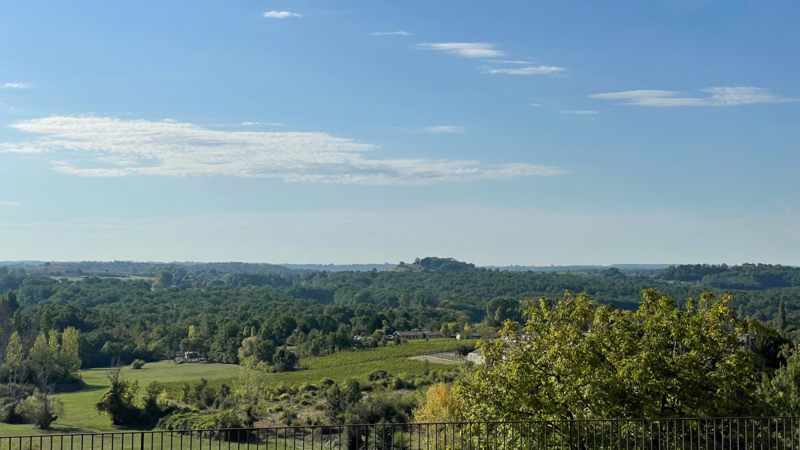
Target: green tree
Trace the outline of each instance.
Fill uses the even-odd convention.
[[[40,333],[35,339],[34,344],[29,353],[29,364],[36,377],[40,388],[45,391],[58,367],[56,358],[58,354],[54,352],[54,348],[58,348],[56,337],[56,344],[51,346],[45,333]]]
[[[173,274],[166,270],[160,270],[156,275],[154,282],[154,287],[159,288],[167,288],[172,286],[173,282]]]
[[[37,389],[28,397],[17,406],[17,411],[28,423],[32,423],[36,427],[42,429],[49,429],[51,424],[63,413],[63,403],[57,398]]]
[[[786,357],[786,364],[777,369],[772,377],[765,376],[758,388],[757,394],[767,405],[767,414],[778,416],[797,416],[800,412],[800,348],[796,347],[791,349],[787,346],[782,350]]]
[[[344,393],[337,384],[329,388],[326,397],[326,401],[324,407],[325,413],[331,423],[338,424],[344,423],[344,415],[347,409],[348,404]]]
[[[297,365],[299,361],[299,357],[293,352],[288,350],[285,348],[280,348],[275,354],[273,358],[274,367],[277,372],[285,372],[294,370]]]
[[[677,308],[675,302],[653,290],[646,290],[639,308],[634,312],[616,310],[606,306],[597,306],[586,294],[574,295],[568,292],[561,301],[555,303],[545,299],[525,302],[527,321],[524,326],[510,320],[505,321],[499,340],[479,344],[485,362],[459,381],[457,392],[462,402],[470,406],[464,411],[469,420],[503,420],[713,416],[737,416],[749,413],[757,403],[754,395],[757,382],[756,356],[741,345],[745,335],[743,324],[737,321],[727,297],[718,300],[709,294],[702,295],[700,303],[688,299],[684,310]]]
[[[134,380],[128,380],[120,378],[120,369],[116,368],[109,371],[108,376],[110,383],[109,388],[95,405],[95,409],[100,413],[106,414],[111,420],[114,425],[131,425],[139,423],[141,416],[141,412],[135,403],[136,397],[138,390],[138,382]]]
[[[348,405],[354,405],[360,402],[363,396],[361,386],[358,380],[352,379],[347,381],[344,391],[345,398]]]
[[[9,376],[9,381],[12,391],[12,397],[16,397],[16,392],[14,392],[24,381],[26,361],[24,350],[19,333],[15,331],[11,336],[6,351],[6,359],[5,366]]]
[[[67,327],[63,332],[61,336],[61,346],[58,359],[59,363],[66,375],[74,375],[79,371],[82,365],[82,361],[80,355],[80,331],[73,327]]]
[[[786,306],[785,301],[781,300],[779,304],[778,313],[774,320],[774,327],[782,337],[786,335],[787,327],[787,319]]]

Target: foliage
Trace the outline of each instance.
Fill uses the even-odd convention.
[[[112,369],[108,374],[108,378],[110,382],[110,387],[103,395],[95,406],[96,410],[100,413],[105,413],[111,420],[114,425],[128,425],[139,424],[141,417],[141,412],[135,403],[138,390],[138,382],[120,378],[120,369]]]
[[[145,364],[145,361],[141,359],[135,359],[131,364],[131,368],[135,370],[138,370],[143,368]]]
[[[713,416],[738,416],[753,411],[757,404],[755,397],[757,358],[740,344],[745,337],[744,325],[737,321],[727,298],[716,299],[710,294],[702,295],[700,303],[688,300],[684,310],[677,308],[674,301],[648,289],[639,308],[636,312],[614,310],[605,306],[598,307],[587,295],[568,294],[557,304],[543,298],[539,303],[526,302],[527,323],[523,326],[513,321],[506,321],[499,340],[479,345],[485,362],[459,383],[457,392],[462,402],[471,406],[465,412],[468,419],[494,420],[552,419]]]
[[[413,412],[414,421],[418,423],[439,423],[456,422],[462,420],[462,406],[452,387],[444,383],[436,383],[428,388],[425,392],[424,396],[417,407]]]
[[[299,361],[299,357],[293,352],[285,348],[280,348],[275,354],[273,358],[273,362],[274,366],[276,372],[286,372],[293,371],[296,367]]]
[[[41,429],[49,429],[51,424],[62,414],[64,409],[61,401],[56,397],[48,395],[47,393],[36,389],[32,395],[28,397],[17,406],[17,412],[28,422]]]
[[[774,376],[770,378],[765,374],[756,394],[768,405],[765,412],[771,415],[793,417],[800,414],[800,347],[790,348],[787,344],[782,350],[786,363],[774,372]]]

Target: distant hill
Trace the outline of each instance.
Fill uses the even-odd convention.
[[[384,263],[380,264],[279,264],[281,266],[296,270],[328,271],[329,272],[354,271],[371,271],[374,269],[378,271],[384,271],[392,269],[396,267],[396,264]]]
[[[553,272],[601,272],[613,267],[621,270],[630,271],[648,271],[663,270],[673,265],[667,264],[613,264],[611,265],[577,265],[557,266],[553,265],[547,266],[522,266],[518,265],[504,266],[482,266],[486,268],[513,271]]]

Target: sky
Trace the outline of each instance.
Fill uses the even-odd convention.
[[[579,2],[375,1],[264,0],[139,2],[11,0],[3,4],[0,26],[0,260],[237,261],[283,263],[380,263],[430,256],[452,257],[482,265],[539,265],[647,263],[767,263],[800,265],[800,27],[800,3],[789,1],[687,0]]]

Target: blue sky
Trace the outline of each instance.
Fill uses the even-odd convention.
[[[701,262],[800,264],[800,94],[798,53],[800,4],[788,1],[523,2],[289,1],[6,2],[0,20],[0,260],[227,260],[306,263],[395,262],[428,255],[451,256],[480,264],[589,264]]]

